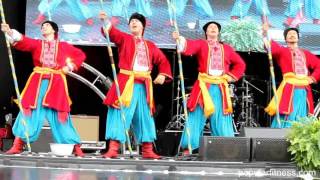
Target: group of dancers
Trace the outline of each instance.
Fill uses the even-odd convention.
[[[305,22],[307,18],[312,19],[314,24],[320,24],[320,4],[315,0],[289,0],[286,8],[283,14],[287,17],[283,24],[289,27],[296,27],[301,23]],[[269,8],[267,0],[235,0],[230,15],[231,19],[239,19],[248,16],[248,13],[253,3],[255,4],[257,14],[260,16],[263,23],[269,23],[268,17],[271,14]],[[93,25],[94,23],[93,14],[88,6],[89,2],[88,0],[69,0],[65,2],[70,10],[71,14],[79,21],[85,21],[87,25]],[[40,24],[54,14],[60,4],[63,3],[63,0],[41,0],[38,6],[38,16],[33,21],[34,24]],[[131,1],[132,0],[112,0],[111,5],[111,21],[114,26],[120,22],[119,17],[127,19],[128,18],[128,11]],[[201,16],[211,18],[214,16],[213,7],[213,3],[208,0],[192,0],[192,2],[196,12]],[[135,0],[134,2],[136,11],[148,18],[154,15],[151,4],[151,0]],[[184,15],[188,2],[188,0],[167,0],[167,2],[172,3],[176,9],[176,14],[180,17]],[[173,15],[172,9],[169,8],[169,14]],[[147,19],[147,26],[152,23]]]
[[[117,82],[112,84],[103,103],[108,107],[106,125],[105,139],[109,141],[109,150],[101,156],[105,158],[116,158],[119,152],[120,144],[127,142],[126,132],[132,127],[136,141],[142,146],[142,158],[157,159],[161,157],[154,150],[153,143],[156,139],[156,130],[153,116],[155,109],[153,94],[153,84],[163,84],[172,82],[171,66],[163,52],[152,42],[143,38],[146,27],[146,17],[139,13],[134,13],[130,16],[128,26],[130,34],[123,32],[111,23],[106,13],[102,11],[98,17],[105,23],[101,30],[102,34],[117,46],[119,56]],[[54,21],[43,21],[41,25],[42,40],[30,38],[9,27],[6,23],[1,23],[1,28],[14,49],[32,53],[34,68],[21,95],[21,109],[13,126],[14,142],[7,154],[14,154],[21,153],[25,144],[37,141],[45,119],[50,123],[55,143],[74,144],[74,154],[81,157],[85,155],[80,148],[81,140],[70,119],[70,107],[71,103],[67,86],[66,75],[69,71],[76,71],[87,57],[81,50],[65,42],[59,41],[59,27]],[[205,38],[194,40],[185,38],[177,32],[172,32],[172,38],[177,41],[177,51],[183,55],[196,57],[198,64],[198,78],[194,84],[187,103],[188,117],[181,139],[181,146],[185,155],[191,154],[193,150],[198,148],[206,120],[209,119],[212,135],[230,137],[234,136],[233,120],[231,115],[233,111],[228,83],[238,81],[244,73],[246,65],[244,61],[230,45],[219,41],[219,35],[222,28],[217,21],[209,21],[203,27]],[[282,46],[276,42],[265,39],[265,48],[271,48],[272,54],[282,71],[283,79],[277,91],[278,104],[273,98],[265,111],[273,117],[279,111],[281,120],[274,119],[272,124],[273,128],[289,128],[294,121],[303,121],[303,117],[313,113],[314,107],[310,84],[316,83],[320,78],[320,59],[307,50],[299,48],[299,30],[295,28],[288,28],[283,33],[287,46]],[[262,25],[263,32],[262,37],[267,34],[269,27],[268,22]],[[151,79],[151,72],[156,65],[158,74],[155,79]]]

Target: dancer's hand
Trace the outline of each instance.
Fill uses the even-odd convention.
[[[162,85],[165,81],[165,77],[166,78],[164,75],[160,74],[159,74],[153,82],[155,83],[153,84],[158,84]]]
[[[265,36],[263,39],[264,44],[266,48],[270,48],[271,44],[270,46],[270,42]]]
[[[180,53],[184,51],[186,44],[186,39],[182,36],[179,35],[179,32],[175,31],[172,33],[172,38],[176,41],[177,45],[177,51]]]
[[[175,30],[172,34],[172,37],[175,41],[179,39],[179,33],[176,31]]]
[[[309,77],[307,78],[310,85],[311,84],[315,83],[315,81],[311,76],[307,76]]]
[[[269,29],[269,23],[264,23],[262,26],[262,30],[263,36],[267,36],[267,33]]]
[[[62,69],[63,73],[66,74],[70,71],[69,67],[68,66],[64,66]]]
[[[227,74],[224,74],[223,77],[229,82],[235,82],[236,80],[234,78]]]
[[[3,31],[3,32],[8,34],[11,35],[12,35],[12,30],[10,28],[9,24],[3,23],[1,25],[1,31]]]
[[[108,17],[106,12],[102,11],[100,11],[99,14],[99,18],[102,22],[103,21],[107,20]]]

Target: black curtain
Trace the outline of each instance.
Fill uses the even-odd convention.
[[[0,124],[1,128],[5,123],[4,115],[16,110],[12,110],[17,108],[12,103],[11,98],[15,98],[16,96],[15,94],[9,61],[4,35],[3,33],[0,33],[0,78]],[[26,1],[26,0],[8,0],[6,1],[2,1],[7,23],[9,24],[11,28],[17,29],[19,31],[23,33],[25,28]],[[24,55],[13,50],[14,60],[16,61],[24,57]],[[20,89],[21,90],[23,84],[19,77],[21,72],[17,72],[18,77]],[[21,65],[16,64],[20,67]]]

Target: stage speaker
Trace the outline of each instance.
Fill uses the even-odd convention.
[[[32,152],[37,152],[35,153],[43,152],[45,153],[50,152],[50,147],[49,143],[52,143],[53,141],[51,133],[51,128],[49,127],[43,127],[38,139],[34,143],[30,143]],[[4,138],[3,140],[2,138],[3,146],[2,151],[5,152],[9,150],[12,147],[14,139],[8,139]]]
[[[51,151],[50,149],[50,145],[49,144],[54,142],[51,131],[51,128],[47,126],[44,126],[42,129],[38,139],[35,142],[31,143],[31,148],[32,152],[36,152],[37,153],[41,152],[43,153],[47,153]]]
[[[179,143],[180,143],[181,133],[181,132],[176,131],[178,132],[162,132],[157,135],[157,140],[155,141],[157,153],[162,156],[174,156],[177,154]]]
[[[99,116],[95,116],[79,115],[73,115],[71,116],[74,127],[75,127],[79,134],[81,139],[81,141],[93,141],[98,142],[99,140]]]
[[[251,160],[254,161],[266,161],[285,162],[289,162],[291,157],[287,150],[289,144],[286,140],[286,136],[288,133],[290,129],[286,128],[254,128],[246,127],[241,131],[240,135],[245,137],[252,138],[251,143]]]
[[[203,136],[201,139],[199,151],[199,158],[200,160],[209,161],[223,161],[248,162],[250,158],[250,140],[249,138],[241,137],[221,137],[207,136]]]
[[[255,128],[249,127],[243,127],[245,128],[241,130],[240,135],[241,137],[258,138],[285,138],[290,129],[287,128],[281,128],[283,129],[277,128],[272,128],[254,127]]]
[[[287,149],[289,145],[289,141],[288,143],[285,138],[252,138],[252,161],[264,161],[285,162],[290,162],[291,158],[291,156]]]
[[[80,137],[81,141],[99,142],[99,116],[74,115],[71,116],[72,122]],[[53,143],[54,141],[52,136],[51,129],[47,121],[45,121],[44,125],[38,139],[36,141],[31,144],[32,152],[46,152],[46,153],[51,151],[49,143]]]

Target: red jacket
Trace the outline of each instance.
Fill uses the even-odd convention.
[[[45,76],[50,82],[44,99],[42,105],[55,110],[58,111],[59,120],[65,120],[70,110],[71,101],[69,97],[67,84],[65,80],[65,75],[57,74],[50,74]],[[79,68],[86,57],[84,53],[79,49],[65,42],[59,42],[57,50],[55,54],[55,58],[57,65],[54,69],[59,70],[66,65],[66,59],[70,58],[72,63],[75,65],[76,69]],[[42,78],[44,77],[43,74],[37,72],[33,72],[29,78],[27,83],[22,93],[22,106],[25,112],[32,112],[29,110],[37,108],[37,99]],[[33,39],[23,36],[22,40],[16,43],[14,47],[19,50],[29,52],[32,54],[33,62],[34,66],[38,67],[42,67],[42,63],[41,61],[43,50],[43,41]]]
[[[286,47],[281,46],[277,43],[275,41],[271,41],[271,46],[272,54],[275,60],[281,68],[282,74],[285,74],[290,72],[294,72],[294,64],[292,55],[290,49]],[[306,63],[309,73],[308,75],[316,82],[320,79],[320,60],[308,50],[301,49],[303,52],[305,57]],[[282,96],[280,100],[279,109],[279,113],[284,114],[289,114],[291,113],[293,109],[291,99],[292,101],[293,95],[293,91],[295,87],[295,86],[290,84],[286,84],[283,90]],[[307,90],[307,102],[308,106],[309,114],[313,114],[314,109],[313,98],[310,86],[309,85],[304,88]]]
[[[208,75],[209,70],[210,54],[208,41],[200,39],[198,40],[187,40],[186,46],[183,54],[191,56],[192,55],[196,56],[198,63],[198,71],[202,73],[207,73]],[[232,47],[226,44],[221,44],[222,47],[223,57],[224,72],[232,77],[237,80],[242,76],[245,70],[245,64],[241,57],[236,53]],[[188,109],[193,112],[198,104],[203,107],[203,100],[202,98],[198,80],[197,79],[193,86],[190,97],[188,101]],[[227,107],[226,102],[226,98],[224,95],[223,100],[223,108]],[[223,87],[219,86],[222,92],[224,91]],[[209,84],[206,86],[209,87]]]
[[[109,32],[109,36],[111,41],[115,43],[118,48],[119,55],[119,59],[118,68],[131,71],[133,70],[134,61],[136,52],[136,47],[135,38],[133,35],[125,33],[120,31],[116,28],[112,26]],[[155,64],[158,68],[158,73],[164,75],[171,80],[172,78],[171,67],[166,57],[161,50],[157,48],[155,44],[147,40],[143,40],[146,45],[147,53],[149,64],[149,70],[150,72]],[[115,84],[113,84],[106,96],[104,103],[109,106],[117,107],[117,104],[115,103],[118,99],[116,92]],[[120,93],[122,94],[124,88],[128,80],[129,76],[121,73],[117,75],[119,81]],[[148,103],[150,103],[150,96],[154,96],[150,92],[147,80],[143,80],[146,86],[147,98]],[[150,111],[154,112],[154,108]],[[154,107],[153,105],[150,107]]]

